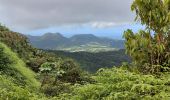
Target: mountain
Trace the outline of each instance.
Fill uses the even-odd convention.
[[[76,51],[94,51],[92,52],[99,51],[111,51],[117,49],[123,49],[124,47],[124,41],[122,40],[116,40],[107,38],[99,37],[96,36],[91,34],[81,34],[75,35],[69,38],[64,37],[62,34],[58,33],[47,33],[41,36],[31,36],[29,35],[27,36],[30,41],[30,42],[34,47],[42,49],[62,50],[75,52]]]
[[[52,34],[54,33],[47,33],[42,36],[31,36],[29,35],[27,36],[30,41],[32,45],[38,48],[45,49],[55,49],[59,47],[62,47],[63,44],[65,44],[69,43],[69,39],[65,37],[58,33]]]
[[[70,38],[71,41],[76,44],[77,43],[79,45],[81,45],[93,42],[100,42],[100,39],[97,37],[91,34],[77,34],[79,35],[75,35]]]

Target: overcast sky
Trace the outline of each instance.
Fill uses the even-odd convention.
[[[130,10],[130,6],[133,0],[0,0],[0,22],[13,29],[13,30],[27,32],[54,27],[77,26],[86,26],[88,25],[92,27],[99,28],[104,28],[111,27],[119,25],[131,24],[132,23],[134,19],[134,15]]]

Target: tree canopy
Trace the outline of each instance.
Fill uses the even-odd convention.
[[[131,10],[136,12],[136,18],[135,20],[140,22],[142,25],[146,26],[146,30],[141,30],[137,33],[132,32],[132,30],[126,30],[124,36],[126,40],[125,47],[126,45],[126,53],[127,53],[131,56],[133,60],[136,65],[141,66],[138,68],[142,69],[142,71],[146,70],[150,72],[158,72],[163,71],[169,67],[170,67],[170,31],[169,33],[170,27],[170,0],[134,0],[134,1],[131,7]],[[154,35],[151,34],[154,33]]]

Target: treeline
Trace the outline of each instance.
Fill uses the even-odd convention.
[[[123,50],[112,51],[104,52],[93,53],[87,52],[68,52],[62,51],[50,50],[46,50],[47,52],[52,53],[53,53],[57,56],[59,56],[63,58],[70,58],[74,60],[79,64],[82,69],[90,72],[94,72],[93,73],[97,71],[98,69],[106,67],[104,68],[110,68],[114,66],[120,66],[121,64],[127,62],[125,63],[129,63],[131,62],[131,58],[127,55],[125,54],[125,50],[121,49]]]

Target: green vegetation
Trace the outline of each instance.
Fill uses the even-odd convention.
[[[38,72],[41,65],[42,64],[47,61],[56,61],[58,58],[52,56],[52,55],[45,53],[42,51],[32,47],[25,36],[19,33],[15,32],[14,32],[10,30],[4,26],[0,26],[0,42],[1,42],[7,45],[13,52],[17,53],[17,54],[19,57],[20,58],[25,62],[27,66],[31,68],[33,71]]]
[[[103,45],[96,43],[91,43],[83,45],[69,47],[67,48],[68,47],[63,48],[59,48],[56,50],[59,50],[71,52],[83,52],[81,51],[94,53],[101,52],[114,51],[118,50],[118,48],[108,47],[110,46]]]
[[[30,98],[38,97],[37,93],[39,92],[37,90],[40,86],[40,82],[37,82],[39,81],[35,79],[36,75],[34,72],[27,68],[24,62],[20,59],[19,59],[17,55],[10,50],[7,46],[2,43],[0,43],[0,59],[1,63],[0,64],[1,68],[0,73],[0,98],[4,100],[9,99],[9,100],[20,99],[26,99]],[[36,93],[32,93],[33,90]]]
[[[17,55],[11,51],[8,47],[5,46],[7,45],[5,45],[1,43],[0,44],[0,48],[4,49],[3,50],[4,55],[5,54],[8,59],[9,57],[9,61],[11,61],[10,65],[7,66],[12,67],[7,69],[11,69],[11,71],[15,71],[21,74],[22,74],[23,78],[27,80],[25,81],[31,82],[28,84],[30,84],[35,87],[38,87],[40,83],[35,79],[35,73],[30,70],[31,69],[26,68],[26,66],[24,62],[20,59],[19,59]],[[12,72],[12,73],[9,71],[8,73],[9,75],[14,74],[14,78],[15,77],[15,73]],[[20,78],[22,78],[21,76]]]
[[[63,59],[68,58],[74,59],[80,66],[83,70],[85,70],[89,72],[93,72],[93,73],[100,69],[100,68],[107,67],[105,68],[110,68],[114,66],[122,66],[120,65],[124,62],[130,63],[131,61],[130,57],[125,54],[125,50],[110,51],[106,52],[91,53],[89,52],[68,52],[52,50],[47,50],[47,52],[53,53],[57,56],[59,56],[63,58]]]
[[[170,64],[170,31],[169,33],[170,25],[169,27],[170,21],[170,8],[170,1],[168,0],[135,0],[132,5],[132,11],[135,11],[137,15],[136,20],[140,20],[142,24],[146,26],[146,30],[140,30],[139,33],[134,34],[131,30],[127,30],[124,35],[124,36],[126,40],[126,45],[125,43],[127,53],[131,56],[136,66],[138,66],[138,69],[145,73],[156,73],[165,71],[169,70]],[[152,32],[154,32],[154,36],[150,36]]]
[[[93,80],[94,78],[96,82],[97,83],[84,85],[76,86],[75,85],[73,92],[69,94],[64,94],[60,95],[60,99],[69,100],[115,100],[169,100],[170,98],[170,88],[169,84],[170,80],[168,79],[169,75],[170,74],[165,74],[162,76],[161,76],[158,78],[152,75],[146,75],[138,74],[134,72],[131,72],[126,69],[122,68],[102,69],[97,72],[96,75],[93,76]]]
[[[70,59],[62,58],[58,57],[52,53],[45,53],[44,51],[38,50],[34,48],[29,44],[24,36],[17,33],[11,31],[7,28],[0,25],[0,99],[5,100],[73,100],[170,100],[170,55],[170,31],[169,33],[170,25],[169,27],[170,21],[170,0],[134,0],[132,6],[132,10],[136,11],[137,19],[141,21],[142,24],[146,26],[146,30],[142,30],[135,34],[131,30],[127,30],[124,35],[125,41],[126,53],[132,57],[132,64],[123,63],[119,68],[115,67],[108,69],[101,68],[94,74],[90,74],[86,72],[81,70],[77,63]],[[156,34],[151,35],[152,32]]]
[[[58,57],[52,55],[54,54],[47,53],[32,47],[27,41],[27,39],[22,35],[11,31],[6,29],[6,27],[2,26],[0,26],[1,31],[0,32],[0,86],[0,99],[8,99],[17,100],[15,99],[24,100],[32,100],[43,99],[47,100],[51,97],[45,97],[48,96],[56,96],[63,92],[66,93],[70,91],[70,87],[74,84],[78,83],[82,84],[86,82],[90,82],[90,78],[86,76],[89,76],[85,72],[80,70],[78,66],[71,60],[61,59]],[[48,75],[44,75],[44,71],[42,70],[43,66],[45,70],[48,71],[48,68],[49,64],[55,64],[55,69],[54,67],[53,71],[49,71]],[[44,79],[47,78],[44,82],[42,80]],[[73,81],[71,80],[74,79]]]

